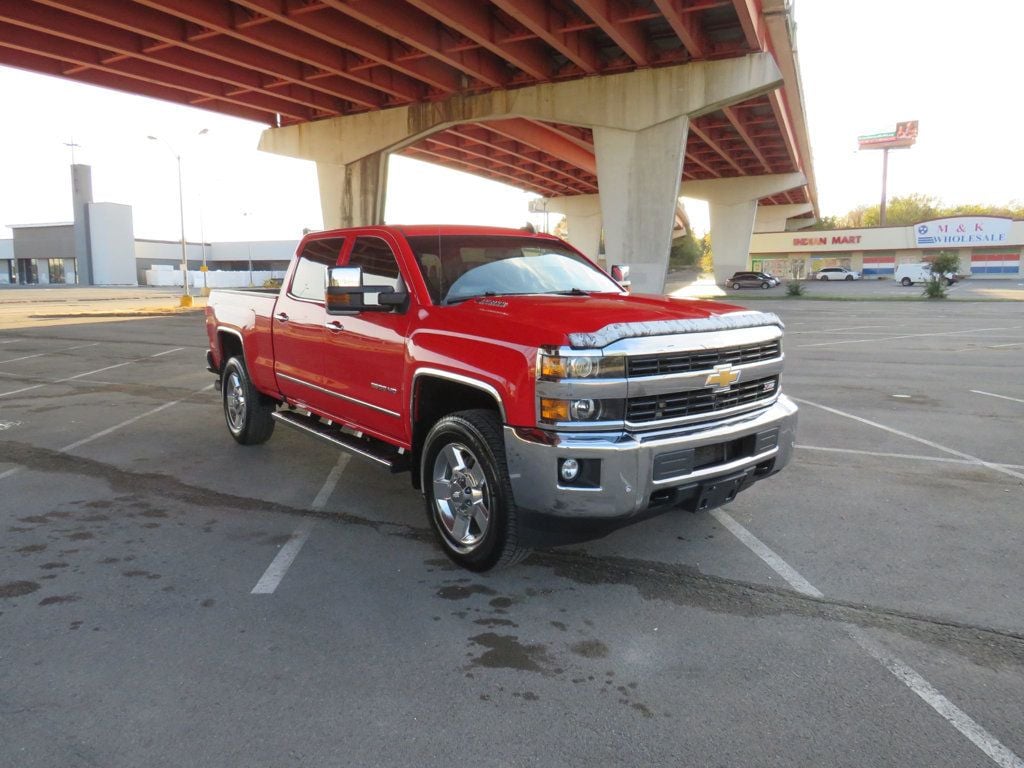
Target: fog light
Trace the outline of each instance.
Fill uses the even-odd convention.
[[[567,482],[573,482],[579,473],[579,465],[576,459],[569,458],[562,461],[560,469],[560,474],[563,480]]]

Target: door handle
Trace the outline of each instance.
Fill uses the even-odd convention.
[[[283,323],[288,322],[289,316],[284,312],[280,312],[273,315],[273,318],[278,321]]]
[[[339,320],[332,320],[324,324],[324,327],[328,330],[332,332],[339,332],[344,330],[344,327]]]

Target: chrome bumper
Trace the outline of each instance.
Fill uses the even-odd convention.
[[[566,433],[548,432],[540,442],[535,431],[505,427],[504,436],[508,468],[515,502],[519,508],[544,516],[571,519],[588,518],[624,522],[652,506],[652,498],[670,498],[672,489],[699,488],[720,478],[741,477],[741,488],[779,470],[789,462],[793,449],[797,419],[797,406],[783,394],[768,408],[720,421],[663,432]],[[741,458],[705,466],[682,474],[673,474],[668,454],[731,442],[751,436],[754,447]],[[601,460],[599,488],[571,487],[561,482],[558,475],[558,461],[562,458]],[[760,436],[772,433],[777,428],[777,444],[769,448],[762,445]]]

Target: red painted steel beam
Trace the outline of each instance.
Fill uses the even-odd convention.
[[[486,86],[495,88],[504,86],[510,79],[506,62],[488,51],[479,49],[469,50],[456,49],[457,37],[435,19],[401,1],[391,0],[322,0],[324,6],[337,11],[378,29],[408,46],[478,80]],[[299,7],[289,13],[297,15]]]
[[[713,44],[701,26],[695,9],[681,0],[653,0],[693,59],[703,58],[711,52]]]
[[[494,147],[471,139],[446,131],[426,137],[425,142],[435,149],[439,147],[458,151],[471,158],[470,163],[481,162],[484,167],[493,168],[494,163],[508,170],[504,171],[516,178],[525,178],[542,182],[552,187],[560,188],[564,191],[573,189],[572,184],[555,179],[550,176],[533,170],[525,166],[521,161],[526,159],[512,153],[513,160],[509,161],[495,156],[493,152]]]
[[[788,113],[781,94],[781,89],[776,89],[768,94],[768,99],[782,136],[785,149],[795,171],[803,171],[796,148],[796,140],[788,117]]]
[[[407,61],[399,60],[396,54],[401,52],[393,39],[379,30],[360,21],[346,18],[328,10],[316,14],[304,13],[288,13],[279,0],[233,0],[236,4],[270,19],[333,45],[341,46],[360,56],[388,67],[402,74],[418,80],[446,94],[454,92],[461,88],[460,75],[450,67],[434,59]]]
[[[141,52],[145,39],[137,34],[90,19],[65,13],[56,8],[29,2],[1,5],[0,15],[19,25],[115,52],[100,59],[101,64],[113,64],[130,58],[161,65],[184,73],[216,79],[243,91],[255,91],[290,102],[293,106],[280,110],[282,114],[291,114],[297,105],[323,113],[333,114],[343,111],[346,103],[336,97],[297,87],[287,92],[280,91],[274,92],[266,87],[266,79],[256,72],[182,49],[169,49],[162,54],[150,55]]]
[[[732,156],[730,152],[723,148],[717,139],[712,137],[709,132],[705,130],[695,121],[691,120],[688,130],[699,138],[711,149],[716,153],[741,175],[747,175],[745,171]]]
[[[395,72],[378,68],[361,72],[351,71],[351,55],[342,49],[293,29],[274,24],[241,27],[236,7],[224,0],[135,0],[137,4],[187,21],[207,30],[292,61],[320,69],[368,88],[382,92],[399,101],[408,102],[420,100],[425,94],[421,84]],[[224,42],[202,33],[189,40],[208,44]]]
[[[651,62],[648,50],[648,42],[638,24],[621,20],[616,13],[619,6],[611,0],[575,0],[576,5],[599,26],[637,66],[648,66]]]
[[[596,74],[602,70],[602,62],[596,46],[590,37],[580,32],[566,32],[561,29],[566,23],[566,19],[553,4],[544,0],[492,0],[492,3],[532,32],[542,41],[560,53],[587,74]]]
[[[722,111],[729,122],[746,144],[752,153],[761,164],[765,172],[769,174],[773,173],[773,169],[764,154],[763,154],[737,110],[732,107],[725,107]]]
[[[760,0],[733,0],[734,7],[747,44],[751,51],[763,51],[767,49],[765,26]]]
[[[433,164],[439,165],[516,187],[543,196],[549,196],[559,194],[551,189],[527,183],[520,179],[496,172],[486,170],[445,154],[417,146],[412,146],[403,150],[402,154]]]
[[[469,125],[464,124],[451,128],[448,132],[469,139],[493,150],[518,158],[519,162],[528,163],[540,169],[542,175],[551,174],[553,179],[565,181],[571,185],[575,184],[591,187],[596,191],[596,180],[594,172],[588,172],[568,162],[562,162],[563,167],[558,164],[561,159],[536,148],[508,138],[498,130],[492,130],[492,123],[477,123]]]
[[[532,78],[543,81],[549,80],[553,74],[554,64],[546,48],[536,40],[517,42],[503,41],[489,4],[480,0],[406,0],[409,4],[426,13],[524,72]]]
[[[539,150],[547,154],[560,159],[592,175],[597,173],[596,160],[593,150],[587,151],[558,132],[548,129],[545,125],[519,118],[489,121],[481,125],[494,132]]]
[[[205,98],[236,104],[242,107],[258,109],[271,116],[278,113],[299,121],[313,118],[311,111],[263,94],[252,94],[246,98],[229,95],[223,83],[214,79],[172,72],[161,66],[139,61],[124,61],[111,64],[100,63],[105,51],[83,43],[59,37],[0,20],[0,46],[37,54],[65,63],[62,74],[71,77],[86,69],[101,71],[146,83],[171,87],[192,95],[191,104]]]
[[[121,0],[34,0],[39,3],[135,33],[154,42],[150,44],[140,41],[141,53],[151,55],[171,49],[178,49],[206,56],[274,78],[282,83],[290,83],[344,99],[362,107],[377,108],[386,104],[383,95],[375,90],[356,83],[314,82],[307,77],[309,71],[295,60],[253,47],[239,40],[220,37],[203,41],[191,41],[188,37],[188,26],[181,20],[137,5],[127,5]]]
[[[140,95],[186,106],[192,106],[190,102],[191,95],[171,87],[141,82],[137,80],[105,72],[93,71],[85,71],[69,78],[62,73],[66,65],[61,62],[37,54],[0,47],[0,65],[8,66],[67,79],[74,81],[136,95]],[[231,104],[218,104],[205,108],[219,113],[263,123],[272,122],[273,116],[253,108],[246,108]]]

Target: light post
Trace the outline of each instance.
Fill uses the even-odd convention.
[[[177,161],[178,181],[180,225],[183,283],[183,293],[179,302],[182,307],[193,307],[193,299],[189,288],[188,271],[184,217],[182,171],[181,156],[168,141],[152,135],[146,137],[154,141],[161,141],[171,152]]]

